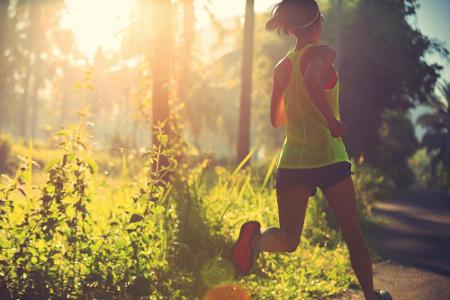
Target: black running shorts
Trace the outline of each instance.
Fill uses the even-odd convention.
[[[277,169],[276,178],[276,189],[292,185],[303,185],[308,187],[311,191],[310,196],[315,196],[318,186],[322,192],[328,188],[336,184],[352,174],[351,169],[352,166],[350,162],[344,161],[322,167],[305,169],[289,169],[281,168]]]

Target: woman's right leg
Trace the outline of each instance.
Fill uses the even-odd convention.
[[[277,199],[280,228],[273,227],[269,228],[263,232],[259,241],[260,250],[270,252],[294,252],[299,244],[304,222],[310,191],[308,187],[300,185],[292,185],[285,187],[281,187],[277,189]]]
[[[349,176],[338,183],[330,187],[323,192],[328,204],[335,215],[345,241],[348,247],[352,266],[363,290],[367,300],[378,299],[374,292],[372,262],[360,226],[357,213],[356,196],[352,177]]]

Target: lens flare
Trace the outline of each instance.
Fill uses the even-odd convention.
[[[213,288],[208,291],[204,299],[205,300],[251,300],[251,299],[249,295],[245,289],[235,284],[229,284],[227,285],[221,285]]]

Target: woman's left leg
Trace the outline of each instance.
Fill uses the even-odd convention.
[[[351,262],[356,276],[364,292],[366,300],[378,299],[374,292],[372,263],[359,223],[357,216],[356,197],[352,177],[350,175],[338,183],[324,190],[323,192],[329,206],[335,215],[345,241],[349,250]]]

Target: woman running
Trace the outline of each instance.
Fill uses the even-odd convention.
[[[271,18],[266,25],[266,29],[293,35],[296,39],[296,46],[275,66],[271,104],[271,122],[274,127],[286,126],[286,137],[277,166],[276,187],[280,228],[273,227],[266,230],[261,234],[259,221],[248,222],[242,225],[239,237],[232,250],[232,260],[238,274],[245,275],[249,273],[258,254],[263,251],[272,252],[293,252],[298,247],[302,231],[309,197],[316,194],[317,186],[321,189],[329,206],[335,215],[350,254],[351,264],[367,300],[392,299],[388,292],[380,290],[374,290],[372,264],[357,217],[355,192],[351,174],[351,165],[341,136],[346,132],[346,124],[340,120],[339,107],[339,79],[333,65],[337,53],[328,46],[319,44],[322,31],[323,18],[316,0],[283,0],[275,6]]]

